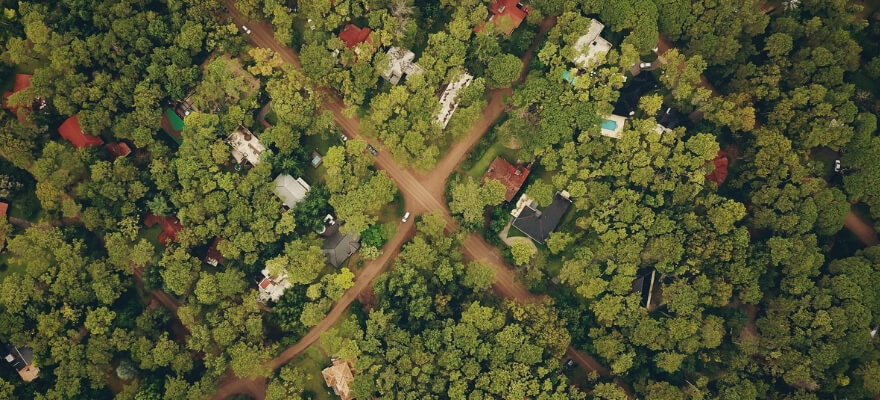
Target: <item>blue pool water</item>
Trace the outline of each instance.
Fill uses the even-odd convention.
[[[601,128],[604,129],[613,131],[617,129],[618,126],[616,122],[612,120],[610,120],[604,119],[600,124]]]

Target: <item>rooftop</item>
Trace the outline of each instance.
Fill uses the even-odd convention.
[[[363,42],[367,42],[372,43],[370,36],[371,31],[369,27],[361,28],[349,23],[344,28],[339,34],[339,38],[345,42],[348,48],[352,48]]]
[[[30,105],[16,106],[11,106],[7,104],[8,97],[21,91],[29,88],[32,76],[27,74],[15,74],[13,90],[11,91],[4,92],[2,96],[2,103],[3,107],[11,111],[17,115],[19,121],[25,121],[25,114],[19,114],[18,111],[22,108],[33,110],[34,108],[41,109],[47,105],[43,98],[33,99]]]
[[[489,9],[490,15],[489,19],[496,27],[500,31],[510,35],[522,22],[530,12],[531,10],[517,0],[495,0],[490,4]],[[475,33],[481,31],[486,24],[483,23],[474,28]]]
[[[457,107],[456,97],[459,91],[463,88],[469,86],[473,78],[474,77],[465,71],[460,78],[454,82],[449,83],[440,97],[441,108],[436,117],[436,121],[444,128],[448,125],[449,120]]]
[[[120,157],[124,157],[128,156],[131,152],[130,147],[124,142],[111,142],[106,145],[105,148],[114,160]]]
[[[33,349],[29,347],[18,347],[8,344],[4,346],[5,353],[4,360],[8,363],[18,372],[23,381],[30,382],[34,380],[39,375],[39,368],[33,365]]]
[[[85,134],[82,130],[78,120],[78,116],[76,115],[70,117],[61,124],[58,129],[59,134],[65,139],[69,141],[76,149],[103,144],[103,140],[99,137]]]
[[[162,228],[163,232],[159,234],[158,239],[159,242],[166,246],[171,242],[176,240],[176,234],[183,227],[177,218],[172,216],[160,217],[152,213],[148,213],[144,219],[144,223],[148,228],[154,226],[157,222]]]
[[[325,229],[322,234],[325,238],[322,246],[322,250],[327,259],[328,263],[336,267],[340,267],[344,262],[360,248],[360,239],[358,235],[350,233],[346,234],[342,233],[338,228],[342,223],[337,224],[334,220]]]
[[[219,265],[224,263],[224,259],[217,247],[220,241],[220,237],[215,237],[208,249],[205,256],[203,260],[206,264],[216,267]]]
[[[517,203],[516,215],[512,225],[528,236],[537,243],[543,244],[550,233],[554,231],[571,205],[571,201],[568,197],[566,192],[557,192],[551,204],[546,207],[543,211],[538,210],[536,204],[532,201],[527,196],[523,195],[526,201],[521,201]]]
[[[335,360],[332,366],[322,370],[322,374],[328,387],[333,388],[334,392],[343,400],[350,400],[354,397],[351,396],[349,385],[353,380],[353,376],[350,364],[341,360]]]
[[[251,133],[248,129],[243,126],[239,125],[239,127],[228,136],[227,141],[232,148],[232,154],[236,161],[241,164],[246,161],[253,165],[258,165],[261,161],[260,156],[266,149],[255,135]]]
[[[389,68],[382,73],[383,78],[396,85],[404,75],[423,73],[423,69],[417,64],[413,62],[415,55],[412,51],[406,50],[399,47],[391,47],[386,54],[388,55],[389,63]]]
[[[267,268],[264,268],[261,272],[264,277],[259,283],[259,298],[262,303],[270,300],[274,301],[278,301],[285,291],[293,285],[288,281],[286,272],[282,272],[279,276],[275,277],[271,276]]]
[[[726,180],[728,173],[728,169],[729,161],[727,155],[723,150],[719,150],[715,159],[711,162],[714,166],[713,171],[705,176],[707,180],[715,183],[720,186]]]
[[[285,174],[280,175],[274,180],[275,186],[273,190],[276,195],[281,199],[283,204],[289,208],[294,208],[296,204],[304,200],[310,188],[309,184],[305,182],[302,178],[298,178],[294,179],[291,175]]]
[[[610,50],[612,46],[610,42],[600,36],[601,31],[604,29],[604,25],[595,19],[591,19],[591,24],[588,32],[577,40],[574,46],[575,51],[578,55],[573,62],[581,68],[588,68],[595,64],[601,56],[603,56]]]
[[[6,216],[8,210],[9,204],[4,202],[0,202],[0,216]]]
[[[522,186],[531,171],[526,167],[518,167],[511,164],[499,156],[492,161],[488,169],[483,176],[484,183],[488,179],[496,179],[506,187],[505,200],[510,202]]]

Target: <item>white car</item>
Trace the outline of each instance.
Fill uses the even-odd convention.
[[[410,217],[410,212],[406,212],[403,217],[402,220],[403,223],[406,223]]]
[[[251,29],[250,29],[245,25],[241,25],[242,29],[246,34],[250,35],[252,33]]]
[[[652,63],[648,62],[649,63],[640,63],[639,66],[642,69],[650,68],[652,67]]]
[[[841,170],[841,163],[839,159],[837,160],[835,160],[834,167],[834,171],[836,172],[840,172]]]
[[[340,137],[343,142],[347,142],[348,138],[344,133],[340,133]]]

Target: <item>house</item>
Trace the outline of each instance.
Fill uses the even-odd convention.
[[[75,115],[70,117],[61,124],[58,129],[59,134],[65,139],[69,141],[76,149],[80,149],[86,147],[99,145],[103,144],[103,140],[99,137],[86,134],[83,132],[80,126],[77,115]]]
[[[207,264],[216,267],[224,263],[224,259],[217,247],[220,241],[220,237],[215,237],[208,249],[203,260]]]
[[[637,293],[641,295],[640,304],[643,307],[648,307],[651,302],[656,274],[656,270],[652,269],[649,271],[644,271],[637,274],[631,285],[631,293]]]
[[[338,359],[333,361],[333,365],[322,370],[322,374],[328,387],[333,388],[334,392],[343,400],[350,400],[353,398],[350,392],[349,384],[353,381],[353,377],[351,365],[347,362]]]
[[[396,85],[404,75],[419,74],[425,71],[419,65],[413,62],[415,55],[412,51],[406,50],[399,47],[391,47],[387,53],[389,63],[389,67],[381,73],[382,77],[391,83]]]
[[[286,272],[283,272],[276,277],[271,276],[267,268],[264,268],[261,272],[264,277],[258,284],[259,294],[259,300],[264,303],[270,300],[274,301],[278,301],[285,291],[293,285],[288,281]]]
[[[484,174],[482,179],[484,183],[487,179],[495,179],[502,183],[506,188],[505,201],[510,202],[523,185],[530,172],[529,168],[525,166],[514,166],[499,156],[496,157],[489,166],[488,170]]]
[[[21,91],[29,88],[32,76],[27,74],[15,74],[13,90],[11,91],[4,92],[2,96],[2,106],[15,114],[20,122],[25,121],[25,115],[19,113],[19,110],[23,108],[33,111],[34,110],[40,110],[46,107],[47,104],[44,98],[37,98],[33,99],[30,105],[16,106],[10,106],[7,102],[8,97]]]
[[[6,344],[3,348],[6,354],[4,357],[7,363],[8,363],[17,371],[24,382],[30,382],[37,378],[39,373],[39,368],[33,365],[33,349],[29,347],[23,347],[19,348],[10,344]]]
[[[353,24],[349,23],[344,28],[339,34],[338,37],[345,43],[347,48],[351,49],[364,42],[372,43],[372,40],[370,36],[371,32],[369,27],[360,28]]]
[[[105,148],[110,155],[113,160],[120,157],[124,157],[128,156],[131,152],[130,147],[124,142],[111,142],[106,145]]]
[[[258,138],[249,131],[250,130],[240,124],[237,129],[231,133],[227,139],[227,143],[233,148],[231,152],[237,163],[241,164],[246,161],[252,165],[258,165],[261,160],[260,155],[266,151],[266,147],[260,142]]]
[[[276,195],[281,199],[283,204],[289,208],[294,208],[296,204],[304,200],[310,188],[309,184],[305,182],[302,178],[298,178],[294,179],[291,175],[285,174],[280,175],[274,180],[275,186],[273,190]]]
[[[619,139],[621,136],[626,119],[625,117],[617,115],[612,114],[603,118],[600,123],[601,133],[604,136]]]
[[[0,202],[0,217],[6,217],[9,205],[9,204],[4,202]]]
[[[580,68],[589,68],[598,63],[599,59],[605,55],[610,50],[612,46],[610,42],[600,36],[601,31],[605,28],[603,24],[592,18],[591,23],[587,33],[579,38],[574,45],[575,53],[579,55],[574,59],[574,63]]]
[[[161,121],[161,126],[166,133],[178,144],[182,143],[182,135],[181,133],[184,127],[184,116],[179,115],[174,109],[167,107],[163,113]]]
[[[352,255],[360,248],[360,239],[359,235],[351,233],[346,234],[341,232],[339,228],[344,222],[337,223],[332,216],[325,217],[325,224],[324,228],[320,234],[324,239],[322,247],[322,251],[327,258],[327,262],[338,268]]]
[[[516,207],[511,213],[514,217],[512,225],[528,236],[534,241],[538,243],[543,244],[551,232],[553,232],[561,221],[563,216],[571,205],[571,201],[567,192],[557,192],[551,204],[546,207],[543,211],[537,209],[537,205],[534,201],[524,194],[517,203]]]
[[[728,175],[728,170],[729,160],[726,153],[722,150],[719,150],[715,159],[711,162],[714,168],[711,173],[705,175],[705,179],[715,183],[719,186],[724,183]]]
[[[145,226],[149,228],[158,223],[161,227],[163,232],[158,235],[158,241],[166,246],[171,242],[176,240],[176,235],[179,230],[182,229],[182,225],[178,219],[172,216],[160,217],[152,213],[148,213],[144,219]]]
[[[436,121],[444,128],[447,126],[450,119],[457,106],[456,97],[460,89],[468,87],[474,77],[465,71],[460,78],[454,82],[448,84],[440,98],[441,108],[436,117]]]
[[[490,4],[489,9],[490,16],[488,21],[493,23],[498,30],[509,35],[518,27],[530,12],[530,9],[517,0],[495,0]],[[474,32],[480,32],[484,27],[486,23],[482,23],[474,28]]]

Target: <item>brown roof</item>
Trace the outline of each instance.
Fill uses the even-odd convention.
[[[124,142],[111,142],[106,145],[105,148],[112,157],[114,159],[121,157],[125,157],[129,155],[131,151],[130,147]]]
[[[332,387],[337,395],[344,400],[348,400],[352,399],[349,386],[349,383],[353,381],[353,375],[349,363],[341,360],[335,360],[332,366],[322,370],[322,374],[328,387]]]
[[[71,143],[76,149],[80,149],[84,147],[99,145],[103,143],[102,139],[98,137],[90,135],[84,133],[79,123],[77,114],[69,118],[59,126],[58,131],[60,135]]]
[[[347,47],[350,48],[357,46],[357,45],[366,41],[372,43],[370,36],[371,31],[369,27],[360,28],[353,24],[347,24],[339,35],[339,38],[345,42]]]
[[[224,262],[224,258],[217,248],[217,246],[221,238],[216,236],[212,243],[208,249],[205,257],[204,262],[215,267]]]
[[[489,12],[491,13],[490,20],[497,27],[505,33],[509,35],[522,23],[531,10],[523,5],[517,0],[494,0],[489,7]],[[485,22],[474,28],[474,31],[478,32],[483,29]],[[499,20],[503,22],[499,26]]]
[[[0,202],[0,216],[6,216],[9,205],[8,204],[4,202]]]
[[[526,166],[516,167],[500,157],[496,157],[492,162],[483,177],[483,183],[488,179],[496,179],[506,187],[505,200],[510,202],[522,186],[531,171]]]

